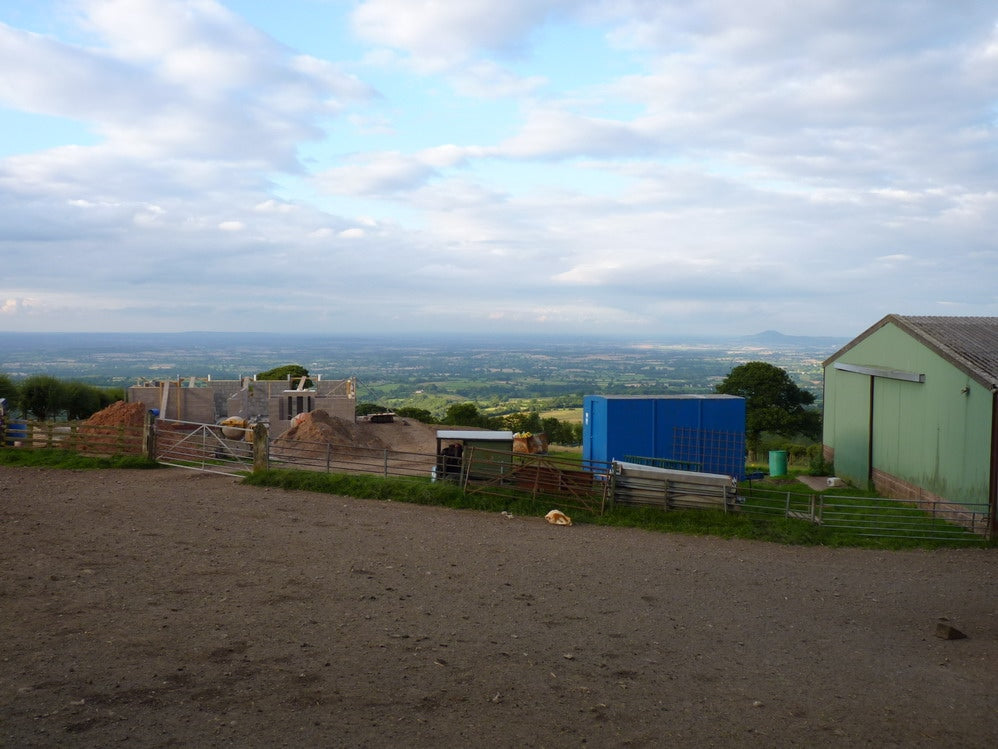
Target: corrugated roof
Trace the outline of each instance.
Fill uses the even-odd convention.
[[[995,388],[998,384],[998,317],[905,316],[889,314],[825,361],[826,366],[855,345],[886,325],[892,323],[985,386]]]

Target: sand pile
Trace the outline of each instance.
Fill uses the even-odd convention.
[[[143,427],[146,409],[143,403],[127,403],[123,401],[117,401],[104,409],[95,413],[84,422],[84,426],[130,426]]]
[[[296,423],[274,441],[280,443],[306,442],[383,449],[390,447],[374,435],[361,435],[353,422],[331,416],[325,410],[320,409],[301,415]]]
[[[401,420],[390,423],[355,422],[331,416],[326,411],[319,409],[298,417],[295,424],[273,441],[275,455],[307,457],[315,455],[328,445],[337,447],[336,455],[369,455],[371,450],[387,450],[399,453],[415,453],[432,457],[436,450],[436,427],[415,421]]]

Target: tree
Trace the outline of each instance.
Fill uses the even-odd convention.
[[[493,428],[494,424],[493,420],[479,412],[475,403],[463,403],[461,404],[453,404],[448,407],[444,418],[443,423],[447,425],[473,427]]]
[[[517,412],[503,416],[502,420],[504,428],[515,433],[535,433],[543,431],[542,423],[538,413],[535,411]]]
[[[18,395],[18,387],[6,374],[0,374],[0,398],[6,398],[8,402],[8,407],[13,407],[17,401]]]
[[[357,416],[363,416],[388,412],[390,409],[380,405],[372,403],[360,403],[356,405],[355,412]]]
[[[88,418],[101,409],[101,393],[99,389],[93,386],[77,382],[70,382],[64,386],[64,392],[63,405],[66,411],[67,420],[80,420]]]
[[[98,411],[118,402],[126,400],[126,392],[124,388],[118,387],[112,387],[108,388],[99,388],[100,407]]]
[[[307,377],[309,373],[305,367],[295,364],[291,364],[278,367],[259,373],[255,376],[259,380],[286,380],[290,377],[293,380],[297,380],[303,377]],[[312,382],[308,381],[305,385],[310,386]]]
[[[762,432],[770,432],[789,437],[803,435],[813,439],[820,437],[820,419],[816,413],[805,408],[815,401],[814,395],[795,384],[785,370],[765,362],[751,362],[735,367],[716,388],[717,393],[740,396],[746,399],[746,436],[750,450],[757,452]]]
[[[19,407],[23,413],[32,415],[39,420],[45,420],[55,415],[64,408],[65,386],[57,379],[47,375],[33,375],[24,380],[19,390]]]
[[[563,422],[554,417],[542,418],[542,431],[546,434],[549,444],[556,444],[565,445],[572,444],[573,437],[569,422]]]
[[[431,412],[425,409],[409,406],[405,406],[395,410],[396,415],[403,418],[409,418],[424,423],[431,424],[435,421]]]

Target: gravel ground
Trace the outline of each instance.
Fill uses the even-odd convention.
[[[83,472],[0,467],[2,525],[0,597],[0,744],[11,747],[90,746],[382,747],[761,746],[991,747],[998,743],[998,554],[982,549],[900,552],[794,547],[579,525],[558,527],[536,519],[242,486],[231,478],[178,470]],[[947,641],[934,635],[942,616],[969,636]]]

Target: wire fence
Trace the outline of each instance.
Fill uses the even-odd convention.
[[[522,498],[557,501],[561,506],[601,514],[605,511],[610,483],[607,479],[610,464],[580,466],[579,462],[540,455],[515,453],[471,446],[458,458],[445,455],[398,451],[389,449],[296,440],[292,442],[272,443],[269,450],[269,465],[273,468],[291,468],[336,473],[376,474],[385,477],[420,477],[430,481],[447,481],[457,484],[468,494],[480,494],[513,499]]]
[[[148,455],[165,464],[237,476],[246,474],[262,465],[337,473],[352,473],[456,482],[467,492],[515,498],[549,499],[567,508],[578,508],[601,516],[612,504],[660,504],[667,509],[678,506],[677,497],[696,499],[689,507],[717,504],[702,488],[690,489],[670,478],[672,485],[646,486],[650,477],[642,476],[637,497],[633,483],[623,482],[611,463],[580,462],[548,456],[469,448],[459,463],[450,464],[446,456],[321,442],[255,440],[253,429],[157,419],[145,427],[75,423],[10,421],[0,429],[0,447],[65,450],[85,455]],[[722,507],[759,519],[803,521],[842,534],[866,537],[921,539],[939,541],[971,541],[991,538],[992,526],[988,503],[959,503],[912,499],[850,496],[838,493],[809,493],[757,487],[741,486],[733,503],[725,493]]]
[[[296,468],[334,473],[353,473],[376,474],[386,477],[399,476],[432,478],[436,455],[399,451],[388,449],[303,441],[296,441],[292,443],[271,443],[268,458],[271,468]]]

